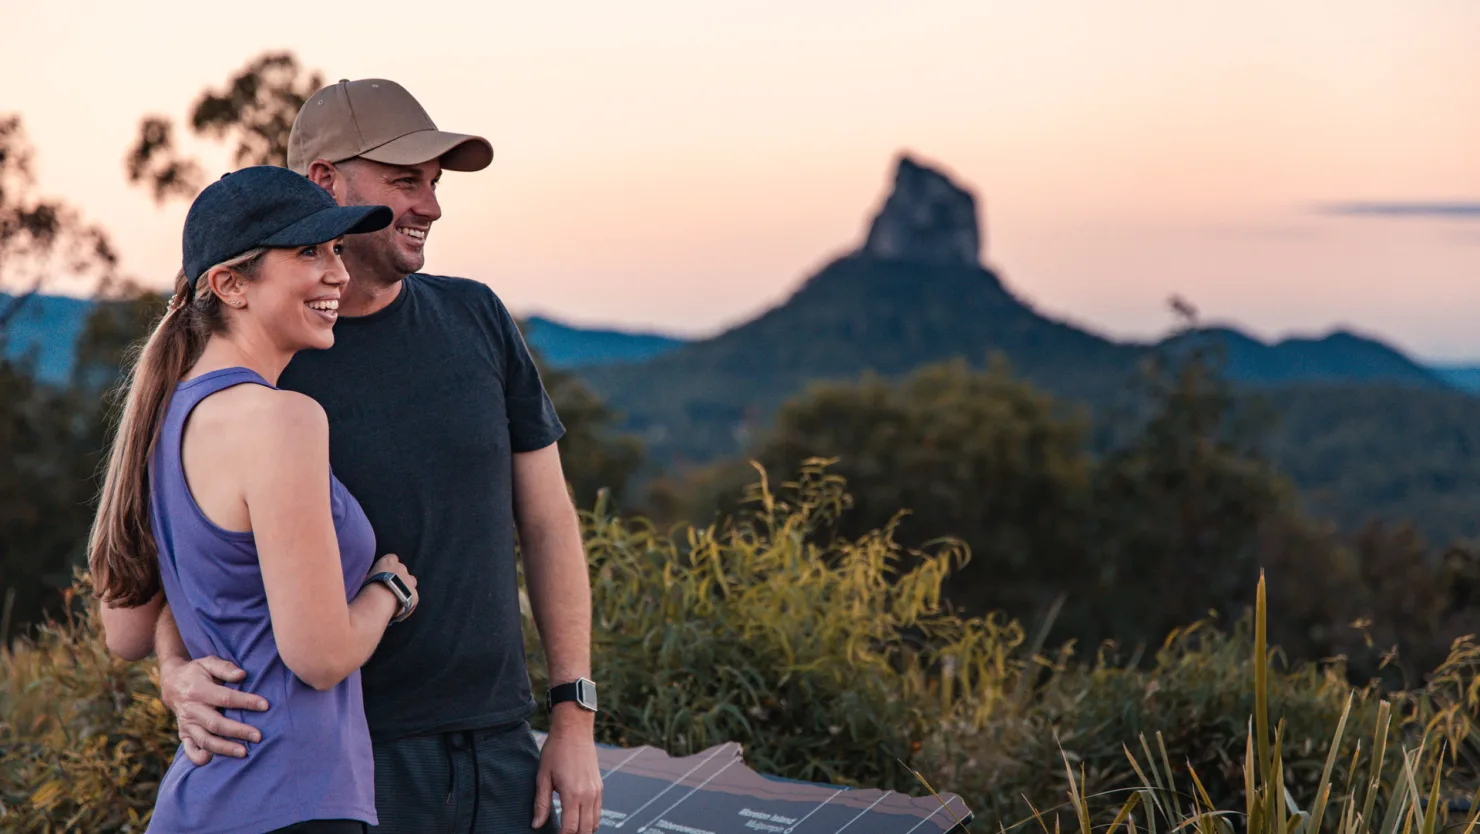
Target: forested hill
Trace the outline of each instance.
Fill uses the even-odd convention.
[[[814,380],[855,378],[867,371],[894,377],[927,363],[958,357],[981,365],[995,352],[1005,357],[1017,374],[1059,398],[1102,412],[1126,393],[1139,362],[1155,350],[1180,351],[1198,340],[1224,346],[1230,379],[1256,386],[1269,396],[1279,420],[1269,443],[1282,466],[1319,494],[1324,506],[1339,519],[1425,516],[1424,528],[1437,536],[1480,533],[1480,444],[1480,399],[1459,390],[1389,345],[1342,330],[1318,339],[1289,339],[1269,346],[1227,328],[1207,328],[1158,344],[1118,342],[1045,314],[1020,300],[975,250],[975,204],[968,192],[906,157],[901,160],[894,189],[874,219],[866,243],[805,280],[789,299],[756,318],[709,339],[678,345],[652,358],[579,369],[583,377],[619,411],[659,465],[745,454],[779,406]],[[1441,512],[1432,507],[1435,489],[1443,495]]]

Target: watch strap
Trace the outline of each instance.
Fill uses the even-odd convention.
[[[569,701],[575,701],[582,708],[592,712],[597,712],[596,685],[591,680],[584,678],[578,678],[577,680],[552,686],[547,690],[547,708],[551,709],[557,704]]]
[[[400,610],[389,620],[391,624],[399,623],[407,618],[411,611],[412,596],[409,588],[399,576],[393,572],[383,571],[368,577],[362,585],[362,588],[373,582],[384,584],[395,596],[400,606]]]

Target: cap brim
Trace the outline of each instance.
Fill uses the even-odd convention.
[[[443,169],[464,172],[481,170],[491,164],[494,153],[491,144],[482,137],[435,130],[425,130],[409,133],[358,155],[372,161],[395,165],[418,165],[434,159],[440,160]]]
[[[389,207],[381,205],[363,206],[339,206],[324,209],[300,220],[277,232],[262,242],[262,245],[275,248],[313,245],[337,239],[343,235],[375,232],[388,226],[394,221],[394,213]]]

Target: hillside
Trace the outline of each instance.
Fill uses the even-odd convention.
[[[1228,327],[1207,328],[1157,344],[1117,342],[1035,310],[1011,292],[984,261],[975,196],[942,174],[906,155],[898,159],[893,188],[872,219],[863,247],[832,261],[803,283],[790,298],[760,316],[712,338],[676,346],[651,359],[583,369],[581,374],[629,420],[629,427],[645,437],[657,459],[701,460],[743,452],[754,432],[778,406],[812,380],[853,378],[866,371],[897,377],[923,364],[960,356],[979,363],[995,352],[1007,357],[1017,373],[1061,398],[1105,406],[1125,385],[1140,359],[1157,347],[1175,353],[1196,344],[1217,343],[1225,349],[1227,375],[1233,380],[1264,386],[1303,382],[1385,383],[1432,388],[1447,387],[1438,376],[1387,345],[1340,330],[1321,339],[1293,338],[1269,345]]]
[[[851,378],[866,371],[897,377],[922,364],[962,355],[984,362],[994,350],[1009,356],[1018,372],[1062,395],[1092,399],[1132,366],[1141,349],[1114,342],[1042,316],[1015,300],[992,271],[974,265],[935,266],[852,255],[835,260],[807,282],[785,303],[721,335],[679,347],[646,362],[581,369],[581,374],[628,419],[659,459],[703,460],[744,451],[752,434],[782,402],[813,380]]]
[[[1445,365],[1435,367],[1434,370],[1439,377],[1454,387],[1473,392],[1480,392],[1480,366]]]
[[[1382,382],[1405,383],[1426,387],[1449,386],[1448,381],[1432,369],[1420,365],[1397,350],[1381,342],[1341,329],[1320,338],[1288,338],[1273,344],[1261,342],[1233,328],[1219,327],[1205,329],[1165,340],[1159,345],[1173,351],[1191,343],[1217,344],[1226,351],[1227,377],[1242,382],[1275,385],[1294,382]]]
[[[6,326],[0,333],[0,349],[6,358],[33,361],[36,377],[52,383],[64,383],[71,370],[75,344],[82,332],[92,305],[90,300],[38,294],[26,298],[19,309],[11,315],[11,306],[18,300],[12,296],[0,292],[0,316],[7,316]]]
[[[782,304],[713,338],[688,341],[658,334],[575,327],[538,315],[525,321],[527,339],[552,367],[575,369],[626,418],[626,427],[644,439],[650,461],[659,466],[744,454],[778,407],[815,380],[855,378],[866,371],[896,377],[924,364],[961,356],[979,364],[995,353],[1008,359],[1016,373],[1072,406],[1100,415],[1124,400],[1137,365],[1155,349],[1178,350],[1211,340],[1226,350],[1228,377],[1268,395],[1282,420],[1269,446],[1280,464],[1330,516],[1352,524],[1371,516],[1418,519],[1433,536],[1480,535],[1480,457],[1480,399],[1458,387],[1480,383],[1473,368],[1428,369],[1381,342],[1342,329],[1319,338],[1290,338],[1269,345],[1230,327],[1209,327],[1157,344],[1118,342],[1042,312],[1023,302],[986,262],[975,197],[936,171],[906,156],[899,159],[893,187],[873,217],[863,246],[824,265]],[[11,323],[6,355],[35,351],[40,375],[55,382],[65,378],[90,302],[39,296]],[[1102,423],[1097,443],[1109,435]]]
[[[1017,374],[1066,401],[1100,414],[1123,398],[1139,362],[1155,349],[1181,350],[1197,340],[1215,340],[1227,349],[1229,377],[1265,393],[1281,420],[1269,444],[1273,454],[1330,516],[1350,524],[1371,516],[1419,519],[1428,533],[1441,537],[1479,534],[1472,519],[1480,518],[1480,455],[1480,402],[1389,346],[1345,331],[1267,345],[1229,328],[1209,328],[1159,344],[1117,342],[1037,311],[1016,297],[968,245],[979,239],[972,228],[942,228],[978,222],[962,205],[974,205],[967,191],[904,157],[893,190],[874,219],[864,246],[829,263],[801,285],[790,298],[760,316],[714,337],[679,346],[649,360],[582,369],[580,374],[623,415],[659,465],[710,460],[745,453],[778,406],[814,380],[854,378],[868,371],[895,377],[923,364],[960,356],[979,364],[998,351],[1009,360]]]
[[[627,361],[642,361],[666,352],[685,343],[682,339],[660,334],[601,328],[578,327],[536,315],[523,320],[523,333],[530,346],[539,352],[543,361],[556,368],[571,368]]]
[[[39,294],[29,298],[0,334],[3,356],[14,359],[25,357],[34,362],[38,377],[48,382],[59,384],[66,381],[74,361],[76,342],[93,308],[92,300]],[[685,343],[682,339],[661,334],[573,326],[541,316],[532,316],[524,320],[524,331],[529,343],[550,366],[560,368],[572,368],[624,361],[639,361],[656,356]],[[0,292],[0,316],[15,299]]]
[[[1392,523],[1408,520],[1432,537],[1447,541],[1452,537],[1480,538],[1480,397],[1448,389],[1390,385],[1306,384],[1281,386],[1268,392],[1280,420],[1268,449],[1283,470],[1300,486],[1311,509],[1349,529],[1373,519]]]

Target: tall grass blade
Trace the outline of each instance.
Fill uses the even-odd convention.
[[[958,827],[965,828],[964,822],[950,809],[949,804],[943,800],[922,774],[896,757],[896,761],[917,779],[947,812],[956,822]]]
[[[1243,770],[1246,796],[1246,822],[1249,834],[1264,834],[1265,830],[1258,790],[1255,780],[1254,741],[1254,732],[1251,720],[1246,739],[1246,745]]]
[[[1318,787],[1315,803],[1311,810],[1310,822],[1307,830],[1312,834],[1317,834],[1324,816],[1330,794],[1330,781],[1345,729],[1352,707],[1354,695],[1350,693],[1334,734]]]
[[[1265,786],[1265,804],[1273,816],[1273,834],[1288,834],[1288,823],[1287,810],[1283,801],[1284,781],[1282,754],[1282,737],[1278,732],[1275,738],[1270,779]]]
[[[1403,766],[1402,772],[1393,780],[1393,790],[1389,805],[1380,830],[1384,834],[1394,834],[1405,819],[1409,819],[1408,831],[1412,829],[1411,820],[1420,795],[1412,768],[1413,758],[1418,754],[1411,754],[1404,750],[1402,758]]]
[[[1164,782],[1162,773],[1158,767],[1157,761],[1148,744],[1145,734],[1141,733],[1138,737],[1141,746],[1147,758],[1148,767],[1155,781],[1156,787],[1164,794],[1168,795],[1171,802],[1178,802],[1174,808],[1175,816],[1171,818],[1179,822],[1184,818],[1180,809],[1180,805],[1170,786]],[[1165,808],[1162,813],[1166,813]]]
[[[1442,774],[1443,753],[1441,752],[1439,759],[1436,764],[1427,805],[1419,834],[1434,834],[1436,825]]]
[[[1157,797],[1155,789],[1136,759],[1123,743],[1123,749],[1133,770],[1141,781],[1144,791],[1150,798],[1147,805],[1148,819],[1148,825],[1154,834],[1155,826],[1154,822],[1155,816],[1153,809],[1158,810],[1165,816],[1166,810]],[[1142,740],[1144,746],[1144,736]]]
[[[1041,828],[1046,834],[1050,834],[1048,827],[1041,814],[1029,798],[1023,794],[1023,799],[1028,806],[1034,817],[1038,822]]]
[[[1191,763],[1188,763],[1189,774],[1197,792],[1194,801],[1201,808],[1205,808],[1209,812],[1216,811],[1216,806],[1211,799],[1208,794]]]
[[[1171,793],[1171,799],[1174,811],[1179,819],[1182,815],[1179,796],[1175,784],[1173,771],[1167,753],[1162,732],[1158,731],[1156,735],[1162,763],[1164,767],[1167,785]],[[1209,810],[1214,810],[1210,803]]]
[[[1139,794],[1133,792],[1123,805],[1104,834],[1114,834],[1123,823],[1128,829],[1128,834],[1134,834],[1134,820],[1132,814],[1133,810],[1140,801]]]
[[[1074,772],[1068,760],[1067,756],[1061,748],[1060,752],[1063,759],[1066,773],[1069,783],[1069,793],[1070,801],[1076,813],[1080,826],[1080,834],[1092,834],[1089,809],[1076,781]]]
[[[1254,648],[1255,702],[1255,724],[1259,771],[1266,781],[1271,764],[1269,740],[1268,693],[1268,657],[1266,627],[1266,583],[1263,570],[1261,569],[1256,591]]]
[[[1379,702],[1377,724],[1374,733],[1374,742],[1368,781],[1362,810],[1358,825],[1358,833],[1367,830],[1381,782],[1382,771],[1385,758],[1391,703],[1384,699]]]
[[[1356,816],[1356,798],[1354,793],[1349,791],[1343,806],[1343,811],[1339,822],[1337,831],[1341,834],[1356,834],[1358,823]]]

